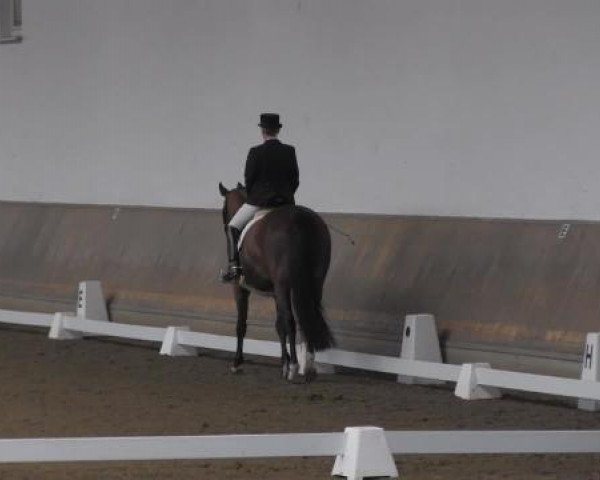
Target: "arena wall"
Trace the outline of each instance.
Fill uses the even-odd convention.
[[[600,225],[589,222],[564,222],[329,214],[323,215],[332,228],[333,256],[324,299],[327,316],[343,349],[398,355],[404,314],[426,312],[435,314],[446,359],[451,362],[492,360],[494,366],[550,372],[576,372],[586,331],[597,331],[600,308]],[[78,281],[86,279],[102,280],[113,320],[162,325],[187,325],[203,331],[234,335],[235,311],[230,288],[217,282],[218,272],[226,258],[220,210],[37,204],[0,202],[0,306],[6,309],[60,311],[73,309]],[[252,296],[249,335],[256,338],[275,338],[273,300]],[[353,244],[335,229],[350,235]]]

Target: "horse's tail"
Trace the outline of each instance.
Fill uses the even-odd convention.
[[[311,279],[309,270],[301,267],[292,280],[291,297],[293,307],[296,319],[303,333],[309,351],[318,351],[327,349],[333,347],[335,343],[333,336],[324,318],[319,289]]]
[[[300,231],[293,241],[294,245],[292,258],[291,293],[291,300],[296,319],[303,333],[309,351],[321,351],[332,347],[336,344],[334,338],[324,318],[321,300],[324,277],[328,269],[330,251],[321,252],[325,255],[320,255],[315,251],[314,244],[311,249],[310,240],[319,237],[312,232],[303,231],[304,235]],[[329,233],[325,230],[327,235],[326,242],[326,248],[330,250]],[[319,262],[326,262],[326,266],[320,265],[322,275],[318,274]]]

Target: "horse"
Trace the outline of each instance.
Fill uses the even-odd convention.
[[[323,287],[331,260],[331,237],[327,226],[318,214],[305,206],[287,205],[275,208],[248,230],[244,237],[240,257],[244,281],[237,280],[232,284],[237,308],[237,346],[232,371],[237,372],[243,363],[243,341],[246,334],[249,296],[252,290],[274,297],[276,307],[276,330],[280,340],[282,376],[291,382],[299,371],[296,343],[296,328],[299,327],[306,345],[305,381],[310,382],[317,376],[314,366],[315,352],[333,347],[335,343],[333,336],[323,316],[322,299]],[[236,188],[229,190],[219,183],[220,194],[224,197],[222,213],[224,228],[247,198],[245,187],[239,183]]]

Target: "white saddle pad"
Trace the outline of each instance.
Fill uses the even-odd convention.
[[[237,246],[239,251],[241,250],[244,239],[247,233],[255,224],[261,220],[273,210],[273,208],[264,208],[257,211],[251,221],[246,225],[241,233],[239,241]]]

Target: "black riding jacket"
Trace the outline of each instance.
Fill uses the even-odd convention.
[[[245,182],[248,196],[247,203],[261,207],[272,207],[295,203],[294,196],[299,184],[299,172],[294,147],[282,143],[276,139],[270,139],[260,145],[253,147],[249,150],[245,168]]]

